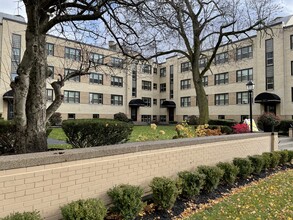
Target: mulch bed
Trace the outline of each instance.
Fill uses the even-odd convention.
[[[136,218],[136,220],[159,220],[157,219],[163,220],[180,219],[184,216],[183,212],[188,208],[190,212],[194,211],[201,205],[209,203],[210,200],[214,200],[222,197],[228,193],[234,188],[238,188],[267,177],[277,172],[288,169],[293,169],[293,164],[289,165],[280,166],[275,169],[271,169],[264,171],[258,175],[253,175],[246,179],[238,179],[233,186],[224,185],[220,185],[214,192],[210,193],[202,193],[198,196],[192,200],[188,200],[183,198],[178,198],[172,210],[166,211],[158,209],[154,207],[151,199],[146,201],[148,205],[145,210],[145,214],[142,216]]]

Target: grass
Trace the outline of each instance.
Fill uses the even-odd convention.
[[[278,173],[258,182],[260,183],[255,183],[250,186],[236,190],[236,193],[231,196],[224,198],[222,202],[217,203],[210,208],[200,211],[187,220],[215,220],[219,219],[248,220],[263,220],[265,219],[292,220],[293,214],[293,185],[292,187],[293,179],[293,170],[286,170],[288,171]]]
[[[129,142],[133,142],[151,140],[164,140],[171,139],[176,135],[175,126],[158,126],[156,130],[152,130],[150,126],[149,125],[147,126],[135,126],[134,125],[132,134],[131,134]],[[63,128],[53,128],[50,134],[49,133],[49,138],[65,141],[66,141],[66,136],[62,129]],[[160,130],[164,131],[166,133],[164,134],[159,134]]]

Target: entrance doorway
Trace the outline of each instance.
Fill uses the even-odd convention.
[[[173,122],[174,120],[174,108],[168,108],[169,114],[169,122]]]
[[[137,116],[138,108],[136,107],[131,107],[131,120],[133,121],[137,121]]]

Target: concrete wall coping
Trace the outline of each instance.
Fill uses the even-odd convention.
[[[79,149],[63,150],[52,151],[37,153],[24,154],[16,155],[0,156],[0,170],[4,170],[22,168],[52,164],[73,161],[96,158],[108,156],[119,155],[123,154],[140,152],[144,151],[187,146],[203,144],[208,143],[246,139],[269,136],[272,134],[270,133],[248,133],[244,134],[225,135],[217,136],[202,137],[181,139],[167,140],[156,141],[140,142],[135,142],[115,145],[111,145],[96,147]]]

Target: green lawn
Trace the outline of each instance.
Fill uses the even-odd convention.
[[[196,214],[192,216],[189,220],[220,220],[224,219],[243,220],[292,220],[293,216],[293,170],[287,170],[289,171],[279,173],[263,180],[258,183],[248,187],[241,189],[233,195],[226,198],[222,201],[203,211],[200,211]]]
[[[135,126],[134,125],[132,134],[131,134],[129,142],[145,141],[150,140],[161,140],[172,139],[176,134],[175,129],[175,125],[173,126],[158,126],[156,130],[152,130],[150,126]],[[63,131],[62,128],[53,128],[52,132],[50,133],[49,137],[54,139],[66,141],[66,136]],[[166,133],[164,134],[160,134],[160,130],[164,131]]]

